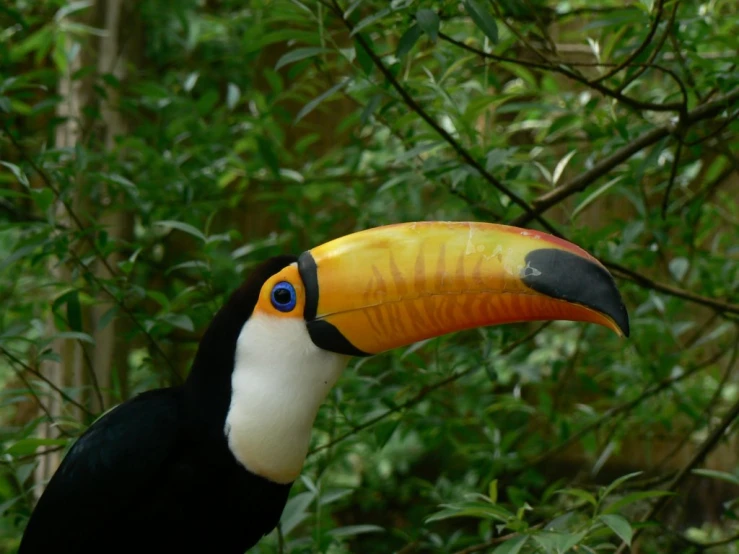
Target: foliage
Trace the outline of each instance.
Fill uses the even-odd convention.
[[[641,552],[736,552],[739,458],[737,362],[739,301],[737,170],[739,93],[736,64],[738,17],[731,1],[643,0],[634,2],[437,0],[149,2],[124,3],[114,57],[125,71],[102,65],[105,3],[11,0],[0,9],[0,377],[3,383],[0,548],[13,552],[33,504],[34,471],[39,460],[63,449],[103,411],[145,389],[176,383],[186,375],[198,338],[221,302],[260,259],[283,251],[298,252],[353,230],[400,221],[435,219],[493,221],[537,228],[564,236],[596,255],[615,275],[631,315],[631,337],[624,341],[595,326],[566,322],[514,325],[459,333],[351,364],[318,416],[312,453],[283,515],[282,532],[267,536],[254,552],[465,552],[528,553],[593,552],[641,541]],[[115,345],[102,365],[94,365],[105,330],[115,328]],[[78,136],[68,141],[70,100],[79,101]],[[37,431],[52,418],[61,434],[49,437]]]

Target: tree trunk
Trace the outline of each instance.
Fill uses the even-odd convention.
[[[114,305],[105,293],[99,293],[96,305],[91,307],[90,326],[95,342],[94,354],[92,358],[93,368],[100,394],[93,395],[93,407],[96,412],[104,410],[111,400],[110,391],[112,374],[115,368],[116,338],[116,319],[111,319],[102,329],[99,324],[102,318]],[[98,3],[105,35],[100,38],[97,66],[99,75],[112,74],[120,81],[124,78],[125,65],[122,51],[119,46],[119,25],[121,16],[122,0],[110,0]],[[114,151],[116,137],[126,133],[126,124],[117,108],[119,96],[118,91],[115,87],[105,86],[106,97],[101,99],[100,111],[103,125],[101,132],[106,151]],[[96,208],[100,210],[98,220],[107,233],[109,242],[114,243],[123,237],[128,226],[126,220],[126,212],[120,209],[115,192],[106,185],[102,185],[106,188],[101,196],[101,202]],[[103,260],[97,259],[94,268],[97,277],[104,281],[114,278]],[[120,256],[116,253],[108,257],[108,265],[115,270]],[[119,373],[121,383],[125,378],[125,373]]]
[[[82,66],[81,54],[79,50],[75,57],[69,60],[66,72],[61,76],[58,89],[61,100],[56,110],[57,115],[63,122],[56,127],[55,144],[57,149],[73,149],[79,140],[81,129],[80,123],[83,103],[81,82],[72,77]],[[78,343],[68,340],[55,340],[50,347],[59,355],[60,361],[44,361],[40,369],[55,386],[60,389],[65,388],[75,376],[81,374],[82,351]],[[50,387],[48,391],[47,410],[52,420],[39,425],[39,433],[42,438],[50,439],[59,437],[59,432],[53,423],[61,416],[63,399]],[[37,498],[41,495],[48,480],[53,474],[61,460],[61,452],[52,452],[39,458],[39,463],[35,472],[35,481],[37,485],[34,490]],[[63,259],[56,260],[52,258],[49,263],[49,272],[55,282],[70,282],[72,278],[70,270],[65,264]],[[57,221],[60,225],[71,226],[71,221],[64,203],[57,199],[55,207]],[[47,319],[47,328],[49,335],[54,335],[59,331],[56,327],[53,314],[50,313]],[[73,41],[67,37],[67,52],[71,51]],[[76,193],[70,201],[74,206],[78,204],[78,196]]]

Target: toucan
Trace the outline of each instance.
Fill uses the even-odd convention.
[[[331,240],[297,256],[279,255],[262,262],[219,310],[202,337],[186,380],[183,385],[144,392],[118,405],[94,422],[74,443],[46,487],[29,518],[18,554],[98,554],[102,553],[243,554],[277,526],[293,484],[304,464],[317,411],[351,358],[375,355],[395,348],[464,329],[524,321],[567,320],[599,324],[626,338],[629,333],[628,314],[612,276],[596,258],[572,243],[538,231],[481,222],[418,221],[374,227]]]

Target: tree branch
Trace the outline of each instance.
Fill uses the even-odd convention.
[[[12,362],[16,364],[43,381],[47,384],[65,400],[69,402],[86,414],[90,417],[96,417],[90,411],[67,394],[60,388],[39,372],[15,356],[0,345],[0,352]],[[31,390],[31,394],[35,397],[43,411],[47,413],[51,421],[53,420],[48,412],[41,403],[31,387],[28,385]],[[25,382],[25,378],[20,371],[11,364],[11,366],[19,377]]]
[[[408,92],[399,82],[369,45],[362,35],[358,33],[355,38],[388,82],[401,97],[407,106],[420,117],[438,134],[444,139],[463,160],[477,171],[488,182],[505,195],[526,212],[530,214],[532,219],[536,219],[549,231],[553,234],[560,236],[557,230],[549,223],[535,214],[529,204],[490,173],[453,137],[430,116],[411,96]],[[344,17],[343,11],[336,0],[334,0],[332,9],[336,17],[340,18],[349,31],[353,31],[354,27],[352,23]]]
[[[640,101],[625,95],[600,83],[592,82],[585,77],[566,68],[562,62],[535,62],[507,57],[485,52],[453,38],[442,32],[438,33],[439,38],[463,49],[473,53],[485,59],[490,59],[500,62],[505,62],[534,68],[559,73],[585,86],[593,89],[606,96],[614,99],[634,110],[641,111],[679,112],[685,108],[682,102],[677,102],[660,104],[649,102]]]
[[[673,133],[675,129],[673,125],[665,125],[651,130],[627,144],[619,150],[595,164],[593,168],[576,176],[568,182],[539,197],[533,201],[535,209],[533,214],[529,213],[523,214],[512,222],[513,225],[524,225],[533,220],[533,215],[541,214],[570,196],[585,189],[618,165],[643,149],[654,144]],[[687,113],[683,122],[686,127],[698,122],[716,116],[739,101],[739,87],[719,99],[702,105]]]
[[[480,369],[480,366],[474,366],[465,370],[442,379],[430,385],[424,387],[412,398],[353,428],[349,431],[325,444],[317,447],[308,452],[308,456],[330,448],[352,436],[372,426],[393,414],[404,410],[418,403],[431,393],[451,383]],[[552,322],[547,321],[525,336],[500,350],[499,356],[505,356],[518,347],[534,338]]]
[[[561,238],[567,238],[550,223],[541,217],[541,213],[570,195],[589,186],[593,180],[602,175],[641,149],[669,135],[673,130],[671,126],[664,126],[651,131],[636,141],[642,146],[634,151],[634,142],[627,145],[621,150],[608,157],[594,168],[545,196],[541,204],[534,209],[520,197],[515,196],[516,202],[526,213],[513,220],[510,224],[522,226],[535,219],[550,233]],[[490,183],[513,199],[512,193],[476,161],[467,150],[433,120],[408,93],[369,46],[359,33],[356,38],[376,66],[402,98],[406,105],[428,123],[455,151],[463,160],[476,169]],[[739,314],[739,306],[699,295],[654,281],[618,264],[611,262],[603,262],[607,267],[618,270],[622,277],[631,280],[641,287],[655,290],[723,311]],[[739,99],[739,87],[723,97],[698,107],[683,118],[687,125],[716,115]],[[344,23],[349,29],[353,29],[352,23],[344,19],[342,11],[336,0],[332,0],[334,5],[324,2]],[[472,205],[467,197],[453,191],[458,196]],[[557,198],[549,198],[555,191],[561,191]],[[520,60],[508,60],[519,64]],[[471,49],[466,45],[460,43],[464,48]],[[478,209],[488,210],[477,205]]]
[[[485,550],[499,544],[520,536],[520,533],[511,533],[506,535],[500,536],[489,540],[483,543],[473,545],[455,552],[454,554],[471,554]],[[544,526],[544,522],[528,527],[532,531],[538,529]]]
[[[671,169],[667,185],[663,198],[661,214],[663,220],[666,219],[667,212],[669,204],[669,198],[677,176],[679,165],[684,144],[681,137],[678,141],[673,162],[671,165]]]
[[[717,354],[708,359],[698,363],[693,367],[678,376],[664,379],[631,400],[609,409],[594,421],[574,433],[570,437],[528,461],[520,468],[512,472],[513,476],[519,474],[524,470],[538,465],[567,448],[578,441],[587,434],[596,430],[615,416],[628,412],[641,404],[648,399],[664,391],[679,382],[689,377],[721,359],[728,351],[722,350]]]
[[[728,313],[739,314],[739,304],[735,304],[699,295],[683,289],[655,281],[641,274],[627,268],[617,263],[603,260],[603,265],[640,286],[650,289],[662,292],[666,294],[706,306],[717,310],[723,313],[728,312]]]
[[[46,186],[53,192],[55,196],[62,204],[79,230],[87,240],[96,256],[112,276],[117,275],[105,256],[100,251],[80,219],[44,170],[35,161],[13,135],[5,122],[2,122],[3,129],[21,156],[39,175]],[[98,285],[131,320],[137,328],[146,338],[154,350],[164,361],[173,376],[178,382],[182,382],[182,378],[179,374],[169,358],[128,307],[109,290],[93,272],[89,271],[78,257],[73,256],[76,262]]]
[[[674,24],[680,0],[676,0],[673,5],[673,8],[665,28],[665,30],[657,45],[650,54],[646,65],[640,67],[631,75],[626,77],[617,90],[621,92],[645,72],[648,65],[652,63],[664,46],[668,36],[670,36],[672,27]],[[687,91],[682,81],[676,78],[675,80],[679,85],[683,94],[683,106],[687,109],[688,98]],[[663,8],[663,1],[661,1],[659,8],[661,16]],[[655,25],[654,30],[657,30]]]
[[[597,78],[589,82],[593,84],[606,80],[615,75],[631,64],[647,47],[651,42],[661,21],[664,8],[664,0],[658,0],[657,9],[653,23],[650,27],[647,35],[640,45],[634,51],[615,67]],[[676,12],[677,2],[674,8]],[[621,89],[625,88],[622,85]]]
[[[693,456],[677,474],[664,490],[669,491],[674,491],[683,483],[693,469],[702,463],[707,455],[713,450],[732,423],[739,418],[739,400],[737,400],[700,446]],[[641,520],[643,524],[655,518],[671,499],[673,495],[665,495],[657,499],[650,510]],[[645,527],[641,526],[634,530],[632,545]],[[730,363],[731,367],[736,361],[739,349],[734,347]],[[624,541],[615,554],[623,553],[628,545]]]

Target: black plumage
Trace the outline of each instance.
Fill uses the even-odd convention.
[[[63,553],[85,554],[100,553],[197,553],[242,554],[276,526],[286,503],[291,485],[277,484],[249,472],[233,458],[224,433],[224,422],[229,409],[235,344],[243,325],[253,312],[262,283],[297,258],[280,255],[261,264],[220,310],[203,336],[188,378],[182,386],[156,390],[143,393],[117,407],[99,419],[77,440],[50,481],[29,521],[18,554]]]

